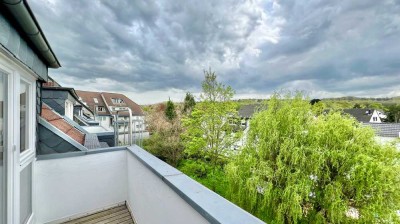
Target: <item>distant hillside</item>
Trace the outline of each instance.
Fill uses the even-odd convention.
[[[400,100],[400,96],[393,97],[375,98],[358,97],[350,96],[345,96],[347,97],[330,98],[321,98],[324,100],[342,100],[355,101],[359,100],[374,101],[398,101]]]

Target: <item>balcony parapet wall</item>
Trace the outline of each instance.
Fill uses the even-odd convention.
[[[89,151],[54,154],[39,156],[35,164],[36,199],[36,218],[41,223],[55,223],[68,220],[69,217],[79,217],[91,212],[100,210],[116,204],[126,202],[131,211],[136,223],[236,223],[240,224],[265,223],[238,207],[159,159],[137,146],[132,146],[127,148],[118,147]]]

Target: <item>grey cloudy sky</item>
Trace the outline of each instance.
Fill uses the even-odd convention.
[[[82,90],[111,91],[124,93],[137,102],[143,104],[164,101],[170,98],[180,102],[187,91],[199,93],[204,70],[210,67],[217,72],[220,81],[230,85],[237,91],[237,98],[266,97],[276,89],[306,90],[313,97],[330,97],[351,95],[379,97],[400,95],[400,0],[354,0],[350,1],[334,0],[306,0],[302,1],[288,0],[226,0],[222,1],[206,0],[202,1],[182,0],[124,0],[96,1],[30,0],[30,5],[51,45],[63,67],[56,70],[50,70],[50,74],[63,85]]]

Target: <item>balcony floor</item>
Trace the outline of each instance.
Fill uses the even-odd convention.
[[[111,208],[106,210],[91,214],[88,215],[80,218],[71,220],[63,223],[68,224],[120,224],[134,224],[134,222],[129,211],[126,206],[127,205],[122,205],[120,206]]]

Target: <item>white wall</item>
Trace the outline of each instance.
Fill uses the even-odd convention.
[[[210,223],[177,194],[157,176],[133,156],[128,153],[127,155],[128,175],[128,203],[133,212],[135,220],[138,224],[155,224],[164,223],[185,224],[189,223],[193,224]]]
[[[54,221],[104,208],[117,203],[127,201],[138,224],[166,223],[189,223],[208,223],[204,218],[157,176],[134,157],[131,152],[123,151],[107,152],[103,153],[59,159],[39,160],[35,162],[35,207],[36,223],[44,223]]]
[[[94,210],[103,208],[126,200],[127,190],[127,177],[126,151],[117,151],[83,156],[73,157],[60,159],[44,160],[37,161],[34,173],[35,177],[34,183],[36,196],[35,209],[37,223],[43,223],[67,217],[85,212],[89,212]]]
[[[95,119],[98,121],[99,121],[100,126],[105,127],[108,129],[113,129],[112,125],[111,127],[110,124],[110,117],[108,116],[99,116]]]

